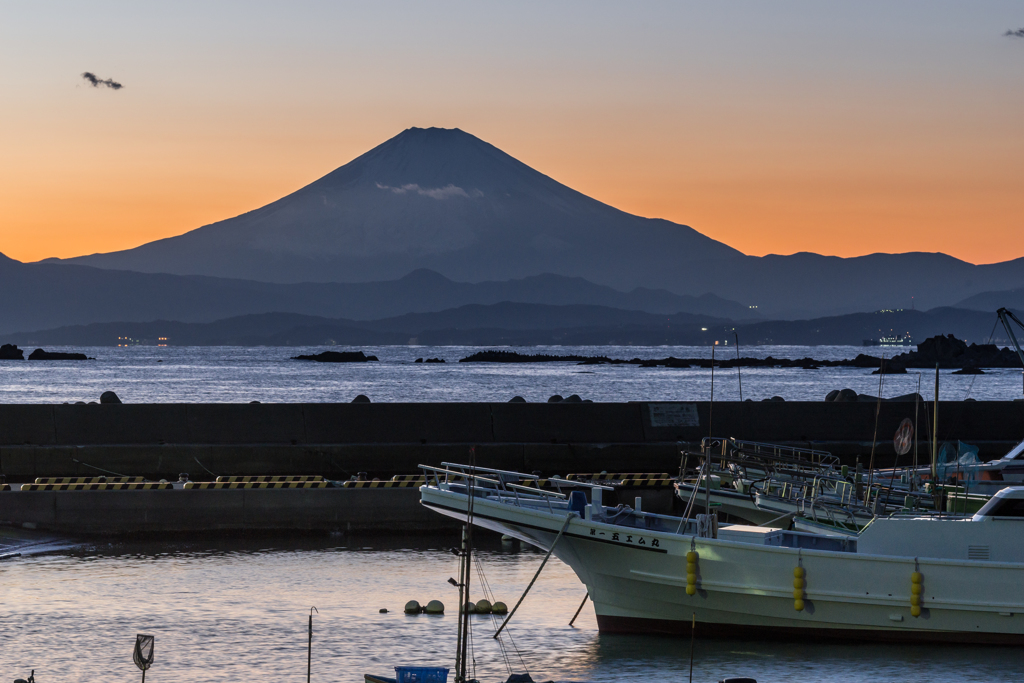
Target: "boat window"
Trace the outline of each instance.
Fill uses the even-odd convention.
[[[1020,517],[1024,518],[1024,499],[1001,499],[991,510],[984,513],[985,516],[996,517]]]
[[[1024,440],[1010,451],[1002,458],[1003,460],[1024,459]]]

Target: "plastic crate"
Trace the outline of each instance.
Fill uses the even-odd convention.
[[[449,668],[431,667],[395,667],[397,683],[446,683],[449,671]]]

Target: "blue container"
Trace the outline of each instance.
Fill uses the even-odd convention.
[[[449,668],[431,667],[395,667],[397,683],[446,683],[449,671]]]

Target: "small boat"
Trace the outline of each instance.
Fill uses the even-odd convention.
[[[395,667],[396,676],[392,678],[370,674],[364,674],[365,683],[447,683],[449,668],[433,667]]]
[[[591,484],[589,501],[581,489],[566,494],[515,485],[507,472],[449,464],[443,467],[421,466],[428,480],[420,490],[423,506],[463,521],[472,507],[472,523],[549,550],[572,569],[589,590],[600,632],[690,635],[692,614],[702,637],[749,637],[781,639],[1024,645],[1024,487],[1003,488],[973,518],[912,514],[877,517],[856,534],[840,536],[717,522],[715,514],[699,515],[694,519],[636,511],[628,506],[606,507],[601,503],[606,486]],[[515,474],[520,481],[532,475]]]

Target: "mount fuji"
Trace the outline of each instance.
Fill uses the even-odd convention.
[[[579,279],[621,291],[659,289],[685,296],[717,295],[764,316],[790,319],[885,309],[944,307],[981,293],[1024,288],[1024,258],[994,264],[974,265],[940,253],[872,254],[851,258],[810,254],[748,256],[685,225],[632,215],[588,197],[527,166],[501,150],[459,129],[410,128],[311,184],[260,209],[128,250],[52,261],[112,270],[223,278],[270,283],[367,283],[399,280],[418,270],[429,270],[453,281],[469,284],[518,280],[544,275]]]
[[[687,262],[732,259],[743,254],[684,225],[631,215],[572,190],[476,137],[458,129],[410,128],[315,182],[264,207],[239,216],[124,251],[73,258],[70,262],[108,269],[210,276],[277,282],[359,282],[395,279],[425,267],[457,281],[503,280],[555,273],[622,289],[668,286],[677,279],[674,274]]]

